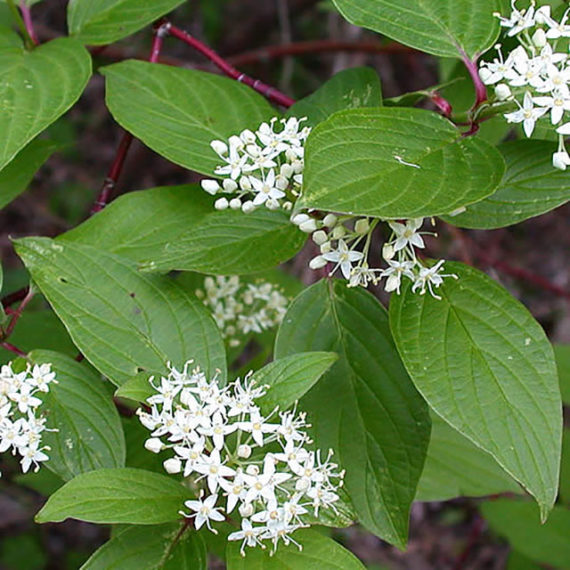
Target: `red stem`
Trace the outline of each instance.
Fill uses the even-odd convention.
[[[3,298],[2,298],[1,302],[4,308],[6,308],[15,303],[25,298],[28,293],[29,287],[24,287],[12,293],[7,295]]]
[[[473,82],[475,90],[476,98],[475,102],[473,106],[472,110],[474,110],[482,103],[487,100],[487,90],[485,85],[481,79],[479,75],[477,63],[477,59],[472,60],[464,53],[462,59],[466,67]]]
[[[182,30],[171,24],[169,31],[170,35],[180,40],[201,53],[212,62],[225,74],[229,77],[249,86],[261,94],[269,100],[284,107],[288,108],[294,104],[295,100],[259,80],[254,79],[236,69],[214,51],[210,48],[183,30]]]
[[[34,295],[34,293],[31,288],[29,288],[26,295],[20,304],[17,310],[11,312],[11,317],[9,322],[7,326],[2,335],[2,340],[6,339],[10,336],[14,329],[18,321],[21,316],[23,311],[27,305],[32,299]]]
[[[485,521],[481,516],[477,515],[472,524],[471,530],[465,548],[456,561],[454,566],[454,570],[460,570],[464,568],[470,553],[483,531],[485,526]]]
[[[124,166],[125,161],[134,138],[129,132],[124,132],[121,140],[114,160],[105,179],[98,197],[92,207],[90,214],[92,215],[104,209],[107,204],[116,185]],[[154,36],[149,59],[149,63],[157,63],[163,44],[164,39],[168,32],[170,25],[166,23],[163,23],[154,29]]]
[[[26,353],[21,350],[12,344],[7,342],[1,342],[0,345],[3,348],[21,357],[27,357]]]
[[[30,38],[34,44],[34,45],[38,45],[39,43],[37,36],[36,36],[31,15],[31,11],[25,0],[21,0],[19,6],[26,29]]]

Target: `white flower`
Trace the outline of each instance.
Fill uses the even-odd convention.
[[[546,108],[535,108],[533,104],[533,100],[529,91],[527,91],[524,97],[523,106],[519,106],[519,110],[505,115],[506,120],[511,123],[516,123],[523,122],[523,128],[527,137],[531,136],[534,129],[535,122],[549,110]]]
[[[401,261],[392,260],[386,260],[390,267],[382,271],[381,277],[388,277],[385,286],[385,290],[388,292],[396,291],[399,295],[400,292],[401,280],[404,275],[414,281],[415,276],[412,269],[414,265],[411,261]]]
[[[238,422],[238,427],[243,431],[250,433],[257,445],[263,446],[264,434],[274,433],[277,430],[278,426],[274,424],[267,423],[258,410],[251,410],[249,421]]]
[[[19,451],[22,457],[21,461],[21,465],[23,473],[26,473],[33,464],[34,466],[34,471],[37,472],[40,468],[39,463],[46,461],[50,458],[42,451],[51,449],[46,446],[40,449],[37,443],[28,447],[22,448]]]
[[[389,225],[397,237],[392,243],[394,251],[397,252],[408,246],[413,247],[424,248],[425,246],[423,239],[417,231],[423,224],[423,218],[409,219],[403,224],[396,222],[388,221]]]
[[[259,539],[260,534],[265,531],[265,527],[260,527],[254,528],[251,523],[247,518],[243,518],[241,522],[241,530],[231,533],[228,537],[228,541],[243,540],[240,550],[241,555],[245,557],[245,553],[244,549],[246,545],[252,548],[259,544],[263,549],[264,547],[263,543]]]
[[[443,277],[452,277],[457,279],[457,275],[451,274],[446,275],[439,272],[443,269],[444,260],[440,260],[436,264],[429,268],[427,267],[422,267],[412,287],[412,291],[414,292],[418,289],[420,290],[420,294],[425,294],[426,288],[433,297],[437,299],[442,299],[438,295],[434,293],[434,288],[438,288],[443,282]]]
[[[220,522],[225,520],[224,515],[220,512],[220,508],[215,506],[217,499],[217,495],[211,495],[202,501],[201,498],[197,500],[188,500],[183,504],[188,508],[196,513],[189,515],[180,510],[180,514],[188,518],[192,518],[195,517],[195,527],[198,531],[205,523],[209,530],[217,535],[217,531],[210,526],[210,520]]]
[[[567,167],[570,166],[570,157],[566,151],[558,151],[553,154],[552,158],[552,162],[554,167],[560,170],[566,170]]]
[[[322,255],[324,259],[330,262],[336,263],[335,268],[330,272],[333,273],[339,266],[345,279],[350,279],[352,268],[352,263],[356,262],[363,258],[363,253],[359,251],[350,250],[343,239],[339,239],[336,250],[331,251]]]
[[[559,23],[555,20],[548,16],[544,17],[544,21],[549,28],[549,29],[546,33],[546,37],[549,39],[557,39],[563,37],[570,37],[570,26],[566,24],[569,15],[569,11],[567,8]]]
[[[278,200],[286,195],[283,191],[278,189],[275,185],[275,173],[274,168],[270,169],[265,178],[261,180],[255,177],[251,176],[250,181],[256,194],[253,201],[254,205],[258,206],[265,203],[268,199],[272,198]]]
[[[565,111],[570,110],[570,92],[566,95],[559,93],[554,93],[552,97],[548,96],[536,97],[532,98],[534,102],[541,107],[545,107],[551,111],[551,122],[553,125],[559,123],[563,116]]]

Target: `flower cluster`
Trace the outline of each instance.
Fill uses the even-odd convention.
[[[532,136],[537,120],[549,118],[559,137],[558,149],[552,156],[553,166],[564,171],[570,163],[570,157],[565,148],[564,135],[570,135],[570,122],[561,124],[570,108],[570,57],[568,50],[557,52],[557,45],[560,39],[570,37],[570,23],[567,24],[570,8],[564,14],[559,21],[552,18],[550,6],[545,6],[535,9],[534,0],[527,9],[517,9],[515,5],[518,0],[512,0],[512,14],[507,18],[498,15],[502,27],[508,29],[507,35],[516,37],[520,44],[504,58],[500,44],[496,46],[498,57],[492,62],[483,62],[479,71],[482,81],[487,85],[494,85],[496,98],[500,101],[513,100],[519,109],[504,115],[508,122],[521,123],[527,137]]]
[[[211,277],[204,278],[204,288],[195,290],[196,294],[211,311],[216,322],[230,346],[238,346],[240,342],[240,336],[246,335],[251,332],[259,333],[272,328],[280,324],[287,309],[288,300],[274,284],[261,280],[255,283],[243,284],[237,276],[226,277],[222,276]]]
[[[165,470],[172,474],[181,473],[201,487],[199,498],[184,502],[189,512],[180,511],[183,516],[194,519],[196,530],[204,525],[215,534],[212,523],[241,517],[240,530],[229,535],[228,540],[242,540],[242,556],[246,546],[265,546],[264,541],[271,541],[274,550],[280,541],[297,544],[291,535],[296,529],[307,526],[309,513],[317,517],[321,508],[334,508],[343,475],[330,460],[332,452],[323,457],[320,452],[306,449],[311,442],[303,428],[307,427],[304,414],[276,409],[265,418],[255,401],[264,395],[267,387],[257,387],[250,374],[242,381],[238,379],[222,388],[214,377],[210,382],[200,369],[190,370],[191,360],[181,371],[169,366],[170,373],[156,384],[149,380],[156,392],[147,401],[151,411],[138,411],[140,421],[152,434],[145,444],[146,449],[155,452],[169,450],[173,456],[164,461]]]
[[[387,222],[391,230],[391,237],[383,246],[382,255],[389,267],[382,269],[370,269],[367,260],[373,232],[379,220],[329,214],[321,221],[316,220],[307,214],[299,214],[292,220],[303,229],[311,223],[312,239],[319,247],[320,253],[310,261],[310,268],[319,269],[331,264],[330,275],[339,269],[344,277],[349,281],[348,286],[366,286],[370,282],[376,284],[385,277],[385,291],[400,293],[402,278],[406,277],[413,282],[412,291],[424,294],[427,290],[434,298],[441,298],[433,291],[442,284],[444,276],[457,278],[454,274],[443,274],[443,259],[432,266],[425,266],[416,254],[416,248],[421,249],[426,248],[421,234],[419,230],[423,224],[422,218],[408,220],[403,223],[392,221]],[[362,251],[357,249],[362,244]]]
[[[214,206],[218,209],[240,209],[247,214],[262,205],[273,210],[281,208],[289,211],[300,192],[302,181],[304,143],[310,131],[309,127],[301,127],[302,120],[292,118],[279,120],[275,117],[268,123],[262,123],[255,132],[247,129],[236,135],[230,136],[228,142],[217,140],[211,141],[211,146],[225,164],[218,166],[213,173],[223,178],[222,184],[215,180],[207,179],[201,182],[202,188],[212,195],[227,194],[229,198],[224,196],[217,199]]]
[[[55,373],[51,371],[51,364],[28,366],[25,371],[16,373],[10,363],[0,368],[0,452],[5,452],[11,450],[14,455],[20,455],[22,471],[26,473],[33,464],[35,472],[39,470],[39,463],[50,459],[43,451],[49,451],[49,447],[41,445],[41,434],[45,431],[58,431],[45,428],[46,419],[37,413],[43,402],[40,396],[48,392],[50,383],[56,382]]]
[[[413,290],[423,294],[428,290],[435,298],[434,288],[439,287],[447,275],[443,273],[443,260],[431,267],[426,267],[416,255],[413,247],[424,248],[424,243],[418,231],[424,220],[409,220],[402,223],[387,221],[392,230],[393,240],[384,246],[383,256],[388,265],[386,269],[370,269],[368,263],[373,231],[381,220],[367,217],[312,211],[298,211],[293,209],[302,189],[302,174],[304,166],[304,143],[310,132],[310,127],[300,128],[303,119],[291,118],[278,121],[276,117],[268,123],[261,124],[254,134],[249,129],[230,137],[227,143],[218,140],[212,141],[211,146],[227,164],[216,169],[215,173],[224,177],[222,184],[214,180],[202,180],[202,187],[211,194],[226,193],[235,195],[232,199],[219,198],[214,205],[219,209],[232,208],[250,212],[262,203],[271,209],[282,208],[293,211],[290,221],[310,235],[321,251],[308,265],[315,271],[331,264],[330,275],[339,270],[351,286],[366,286],[370,283],[376,284],[386,277],[385,290],[400,292],[401,279],[405,276],[413,281]],[[236,327],[236,316],[244,306],[252,304],[231,298],[236,295],[237,286],[228,281],[219,281],[216,285],[212,279],[206,287],[206,293],[198,291],[214,311],[216,321],[235,345],[240,343],[234,336],[235,332],[262,332],[267,315],[262,311],[239,316]],[[276,325],[283,316],[285,306],[281,303],[273,320]],[[279,298],[273,293],[270,303],[279,303]],[[253,200],[242,200],[254,192]],[[247,297],[251,299],[256,296],[250,292]],[[282,126],[276,133],[276,125]]]

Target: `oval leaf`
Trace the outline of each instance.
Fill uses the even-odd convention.
[[[30,353],[29,358],[35,363],[52,363],[52,369],[57,375],[58,384],[51,384],[49,393],[44,397],[44,404],[47,414],[49,427],[56,427],[58,432],[46,432],[42,440],[51,448],[46,466],[52,471],[66,481],[82,473],[103,468],[125,467],[125,441],[119,416],[101,377],[88,366],[69,357],[55,352],[38,350]]]
[[[210,175],[221,160],[210,147],[210,142],[215,139],[228,139],[229,135],[238,134],[245,128],[256,129],[260,123],[276,115],[275,111],[263,97],[248,87],[236,81],[204,72],[138,61],[127,61],[104,68],[102,72],[107,80],[107,104],[116,121],[152,149],[173,162],[190,169]]]
[[[218,369],[222,370],[221,377],[225,379],[225,354],[219,329],[201,302],[166,276],[141,275],[129,260],[100,251],[92,247],[68,242],[58,242],[45,238],[26,238],[17,241],[15,247],[34,280],[67,328],[73,341],[91,363],[118,386],[142,370],[165,372],[167,361],[180,368],[187,360],[193,359],[211,376]]]
[[[27,144],[71,107],[77,100],[83,91],[91,75],[91,59],[89,54],[81,44],[70,38],[60,38],[41,45],[30,52],[15,48],[0,49],[0,98],[3,102],[0,114],[0,170],[13,159]]]
[[[108,570],[114,567],[119,567],[123,570],[140,570],[144,568],[155,570],[207,570],[207,554],[205,545],[201,537],[192,529],[188,528],[181,533],[181,524],[172,523],[158,526],[130,527],[113,537],[93,554],[80,570]]]
[[[493,12],[500,11],[503,5],[501,0],[437,0],[432,2],[423,0],[333,0],[334,4],[345,18],[352,23],[375,31],[404,44],[434,55],[445,57],[461,57],[465,54],[472,57],[482,53],[494,44],[499,34],[499,23]]]
[[[153,0],[149,2],[138,0],[71,0],[68,5],[68,25],[70,33],[77,39],[83,43],[91,45],[102,45],[112,43],[136,32],[184,3],[184,0]]]
[[[483,200],[467,207],[466,211],[456,216],[444,216],[445,221],[460,227],[480,229],[493,229],[508,226],[549,211],[567,202],[570,198],[570,171],[561,171],[553,168],[551,155],[558,148],[554,144],[538,140],[522,140],[505,143],[499,146],[507,165],[507,169],[496,192]]]
[[[233,275],[256,272],[270,268],[294,256],[304,243],[306,236],[290,223],[288,216],[280,212],[261,210],[246,215],[241,212],[214,210],[214,200],[196,185],[158,188],[130,193],[115,200],[106,209],[57,239],[92,245],[142,263],[142,268],[148,271],[188,270],[221,275]]]
[[[452,212],[458,208],[480,200],[494,192],[504,172],[504,162],[499,152],[487,143],[472,137],[462,139],[459,132],[449,121],[430,111],[406,108],[351,109],[337,113],[314,129],[307,141],[303,193],[299,203],[306,207],[384,218],[405,218],[426,217]]]
[[[245,557],[240,554],[240,542],[229,542],[226,551],[227,570],[272,570],[276,568],[282,568],[290,570],[364,570],[365,566],[349,551],[330,538],[314,530],[303,529],[295,532],[293,538],[300,543],[304,549],[300,550],[293,543],[288,546],[281,544],[274,555],[259,548],[247,548]]]
[[[305,394],[334,363],[338,359],[338,355],[328,352],[310,352],[306,353],[300,353],[276,360],[268,364],[252,376],[258,385],[268,385],[267,393],[257,402],[265,413],[269,413],[278,405],[283,411],[291,406]]]
[[[366,527],[386,540],[403,548],[407,539],[409,510],[423,466],[429,438],[430,422],[427,407],[407,375],[391,338],[386,311],[372,295],[360,289],[350,289],[340,280],[324,280],[302,292],[292,303],[278,332],[275,353],[278,359],[304,351],[317,350],[335,351],[340,359],[302,399],[299,408],[307,413],[316,447],[323,449],[333,448],[335,459],[346,469],[345,487],[360,520]]]
[[[140,525],[157,524],[175,521],[181,518],[179,512],[184,502],[191,497],[189,490],[168,476],[158,474],[143,470],[130,468],[103,469],[82,474],[71,480],[53,494],[36,516],[36,523],[60,522],[68,518],[102,524],[136,524]]]
[[[459,276],[458,281],[448,278],[438,290],[441,300],[412,293],[408,282],[400,295],[393,295],[390,304],[390,323],[399,352],[416,386],[435,412],[453,427],[495,458],[501,467],[524,486],[538,501],[544,519],[557,495],[562,423],[560,395],[552,348],[542,329],[525,308],[501,287],[481,272],[462,264],[446,262],[445,269]]]

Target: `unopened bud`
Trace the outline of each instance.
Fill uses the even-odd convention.
[[[180,473],[182,469],[182,465],[180,459],[176,458],[171,458],[163,462],[163,466],[167,473],[171,474],[175,474]]]
[[[481,80],[484,84],[488,84],[488,82],[491,76],[492,76],[492,72],[486,67],[481,67],[479,70],[479,76]]]
[[[251,456],[252,452],[252,447],[246,444],[243,444],[238,447],[237,454],[240,458],[247,459]]]
[[[215,180],[210,179],[206,179],[201,181],[201,185],[202,189],[212,195],[215,195],[220,188],[219,183]]]
[[[535,32],[532,37],[532,42],[536,47],[540,49],[544,47],[546,45],[547,41],[546,33],[545,32],[542,28],[538,28]]]
[[[234,198],[229,201],[229,207],[234,210],[238,210],[241,209],[242,205],[241,200],[238,198]]]
[[[299,229],[304,232],[307,233],[312,233],[317,230],[317,224],[315,220],[311,218],[299,224]]]
[[[147,450],[152,452],[154,453],[158,453],[163,449],[163,445],[162,441],[158,438],[150,438],[146,440],[144,445]]]
[[[335,226],[337,222],[337,218],[334,214],[328,213],[323,220],[323,223],[325,227],[331,228]]]
[[[246,473],[249,475],[257,476],[258,475],[260,471],[258,466],[257,465],[249,464],[246,469]]]
[[[314,232],[312,236],[313,241],[318,245],[322,245],[324,243],[328,241],[328,237],[325,231],[321,230],[317,230],[319,231]]]
[[[552,157],[552,163],[554,167],[560,170],[565,170],[570,164],[570,157],[566,151],[560,151],[554,153]]]
[[[241,207],[242,211],[243,212],[247,214],[253,212],[256,208],[255,203],[254,205],[253,201],[249,200],[249,201],[244,202]]]
[[[344,226],[343,225],[339,225],[334,228],[332,234],[333,239],[339,239],[345,236],[346,232],[346,230]]]
[[[242,176],[239,181],[239,185],[242,190],[246,191],[250,191],[252,188],[251,182],[247,176]]]
[[[366,234],[369,230],[370,229],[370,225],[367,219],[366,218],[362,218],[357,221],[354,228],[356,233],[362,235]]]
[[[294,215],[291,217],[291,222],[296,225],[298,226],[303,223],[309,220],[310,220],[310,218],[307,214],[303,213],[299,213]]]
[[[254,513],[254,509],[252,504],[250,503],[242,503],[239,508],[239,512],[242,517],[244,518],[248,518],[249,517]]]
[[[316,270],[320,269],[326,265],[327,261],[324,257],[320,256],[316,256],[315,258],[311,259],[309,263],[309,267],[314,270]]]
[[[225,198],[219,198],[219,199],[215,201],[214,206],[216,210],[224,210],[228,208],[229,204],[228,200]]]
[[[213,140],[210,144],[211,148],[219,155],[224,155],[228,152],[228,148],[226,144],[222,141],[218,140]]]
[[[225,192],[231,193],[236,191],[238,187],[238,185],[234,180],[230,179],[224,179],[222,184]]]
[[[512,97],[512,94],[510,88],[507,84],[502,83],[495,86],[495,94],[498,100],[503,101],[508,99]]]
[[[395,253],[394,249],[392,245],[388,243],[385,243],[382,249],[382,255],[385,260],[390,260],[394,257]]]

